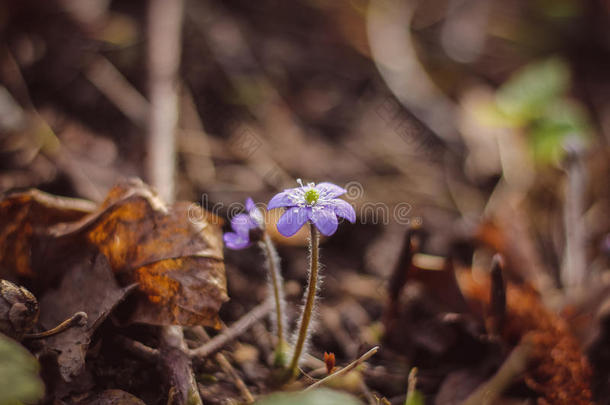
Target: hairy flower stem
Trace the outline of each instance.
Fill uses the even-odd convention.
[[[298,376],[298,365],[309,331],[308,327],[311,320],[314,307],[317,289],[317,285],[319,266],[319,234],[317,228],[310,222],[310,258],[309,281],[306,292],[305,304],[300,322],[298,335],[289,369],[292,377]]]
[[[276,329],[278,340],[276,349],[274,362],[276,366],[285,367],[285,350],[286,346],[284,322],[285,302],[283,288],[283,281],[280,269],[279,257],[269,235],[265,233],[263,238],[259,245],[266,257],[270,280],[270,285],[275,301],[275,313]]]

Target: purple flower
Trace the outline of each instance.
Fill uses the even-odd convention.
[[[286,210],[277,223],[277,229],[283,235],[288,237],[294,235],[307,221],[311,221],[323,235],[330,236],[338,229],[338,217],[343,217],[354,224],[356,217],[353,207],[345,201],[336,197],[346,193],[345,189],[331,183],[326,182],[315,185],[311,183],[305,185],[299,180],[300,187],[284,190],[273,197],[268,204],[267,210],[286,206]]]
[[[247,248],[255,241],[256,237],[253,236],[257,234],[260,237],[264,229],[264,222],[262,213],[256,206],[251,198],[248,198],[245,204],[247,213],[237,214],[231,221],[231,225],[233,232],[228,232],[223,235],[223,239],[227,247],[237,250]]]

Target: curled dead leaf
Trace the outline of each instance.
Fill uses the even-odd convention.
[[[59,280],[76,263],[83,262],[82,272],[92,265],[92,257],[81,254],[92,249],[106,257],[115,276],[121,286],[137,284],[130,321],[163,325],[174,324],[219,326],[217,313],[222,303],[227,300],[222,247],[221,219],[202,209],[193,217],[191,203],[179,202],[168,207],[152,189],[139,180],[127,180],[111,189],[106,199],[98,209],[94,211],[92,203],[49,195],[35,190],[11,195],[0,201],[0,266],[8,275],[27,276],[45,285],[42,280]],[[90,291],[91,295],[104,292]]]
[[[25,192],[7,194],[0,201],[0,278],[10,278],[16,276],[34,277],[34,272],[32,268],[35,258],[31,249],[41,242],[41,237],[50,226],[61,223],[75,221],[94,211],[95,205],[89,201],[54,196],[38,190],[30,190]]]

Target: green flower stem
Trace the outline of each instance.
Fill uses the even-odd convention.
[[[299,360],[308,336],[308,327],[311,319],[316,297],[317,283],[319,267],[319,234],[317,228],[310,222],[310,258],[309,281],[305,294],[306,296],[305,304],[300,322],[298,335],[289,369],[293,377],[298,376],[298,368]]]
[[[270,276],[270,286],[273,292],[275,302],[276,320],[276,325],[278,341],[276,351],[276,363],[281,366],[284,366],[284,352],[286,344],[285,338],[284,313],[285,303],[283,289],[283,280],[280,272],[279,257],[269,235],[265,232],[263,239],[259,245],[263,251],[267,260],[267,264]]]

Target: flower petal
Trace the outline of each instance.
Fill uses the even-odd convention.
[[[250,211],[249,215],[251,219],[260,229],[264,229],[265,223],[265,219],[263,213],[260,209],[256,208],[255,208],[251,211]]]
[[[316,185],[315,188],[323,195],[329,198],[335,198],[346,193],[348,191],[343,188],[331,183],[327,182],[323,182]]]
[[[256,205],[251,198],[247,198],[245,204],[246,209],[250,218],[252,222],[251,228],[256,226],[262,229],[264,228],[264,217],[263,213],[260,208],[256,206]]]
[[[236,233],[232,232],[228,232],[223,235],[223,239],[227,247],[231,249],[237,250],[242,249],[248,247],[251,243],[248,237],[244,237]]]
[[[243,237],[247,237],[249,230],[257,226],[248,214],[241,213],[243,214],[239,214],[232,218],[231,222],[231,226],[234,232]]]
[[[343,218],[347,219],[349,222],[354,223],[356,219],[355,211],[351,204],[343,200],[339,199],[334,199],[329,203],[329,207],[333,208],[336,215]]]
[[[255,208],[256,208],[256,206],[252,199],[253,198],[248,197],[245,202],[245,205],[246,211],[250,212],[251,211]]]
[[[279,193],[274,196],[269,202],[267,206],[267,211],[275,208],[293,206],[295,205],[292,197],[291,192],[295,189],[290,189]]]
[[[277,224],[277,228],[279,232],[283,235],[287,237],[294,235],[308,220],[311,209],[306,207],[304,208],[298,207],[294,207],[288,209],[280,218]]]
[[[328,236],[333,235],[336,231],[338,226],[338,222],[337,217],[332,208],[325,208],[314,209],[311,215],[311,219],[314,224],[323,235]]]

